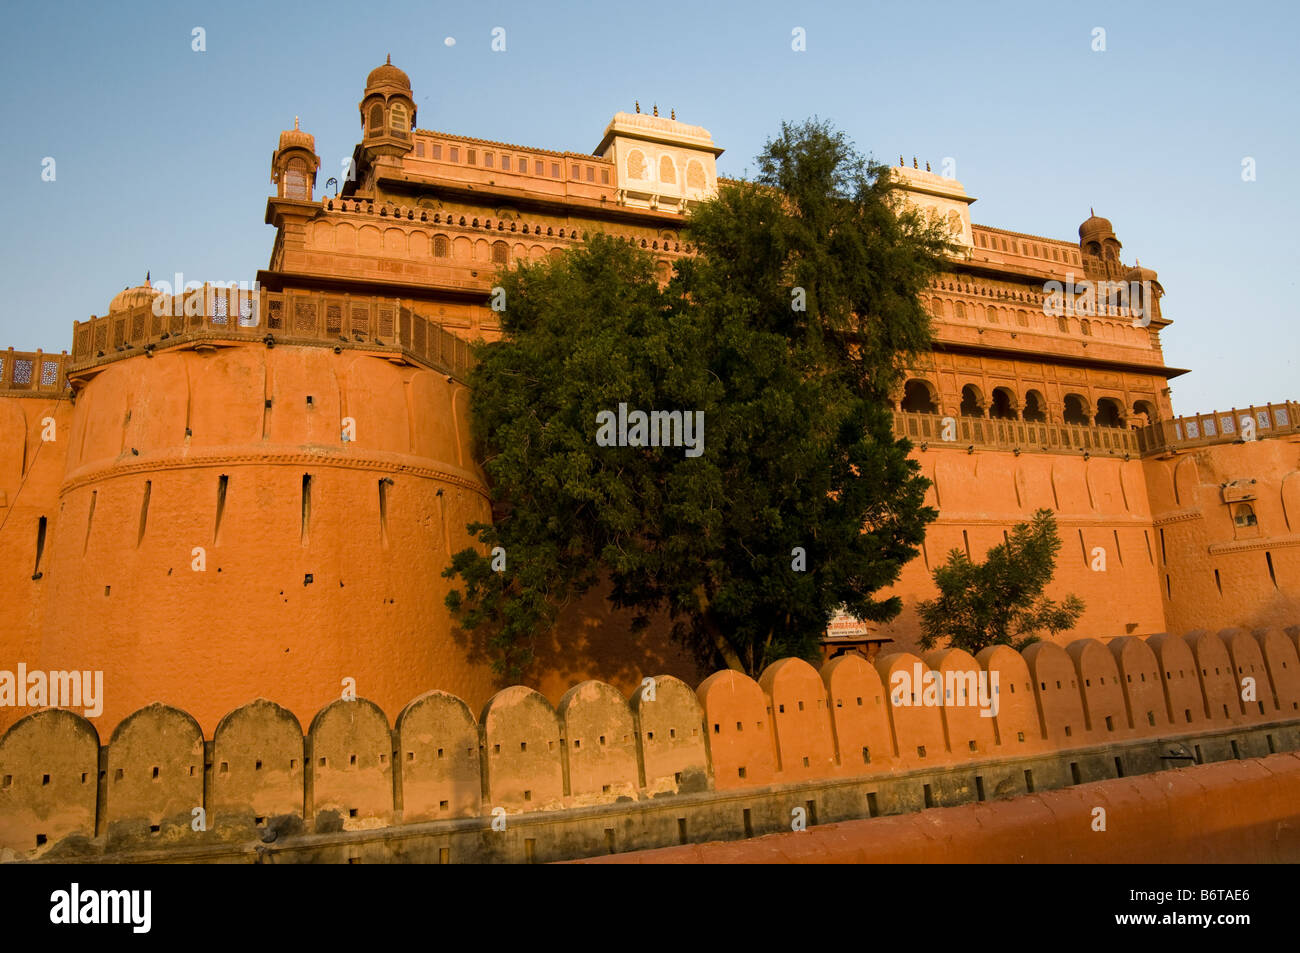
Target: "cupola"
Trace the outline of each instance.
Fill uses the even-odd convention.
[[[1094,215],[1096,211],[1090,210],[1090,217],[1079,226],[1080,249],[1083,254],[1112,261],[1119,262],[1122,245],[1116,236],[1111,223],[1108,219]]]
[[[321,162],[314,149],[314,137],[299,128],[299,119],[295,116],[294,129],[281,132],[278,145],[273,155],[271,181],[277,185],[278,197],[312,201],[316,175]]]
[[[359,108],[363,132],[363,145],[371,155],[403,155],[412,150],[412,134],[416,121],[416,109],[408,76],[400,69],[392,65],[390,55],[387,62],[370,72]]]

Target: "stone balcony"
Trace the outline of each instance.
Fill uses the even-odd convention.
[[[1087,453],[1092,455],[1137,456],[1141,451],[1134,429],[1067,424],[1058,422],[1033,422],[1015,419],[997,419],[961,416],[946,418],[942,415],[894,411],[894,432],[919,446],[923,444],[947,445],[969,450],[999,450],[1015,452],[1059,453]],[[944,419],[951,419],[953,440],[944,440]]]

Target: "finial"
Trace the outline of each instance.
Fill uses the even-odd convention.
[[[659,115],[658,112],[657,104],[653,104],[653,114],[656,118]]]
[[[299,130],[299,118],[296,114],[295,119],[295,127],[294,125],[295,130]]]
[[[930,173],[931,169],[930,163],[928,160],[926,166],[926,171]]]
[[[913,164],[914,169],[918,168],[917,158],[914,155]]]
[[[673,108],[672,110],[671,108],[671,113],[670,118],[675,121],[675,108]]]
[[[151,287],[150,276],[150,271],[147,270],[146,274],[145,287]]]
[[[902,155],[900,155],[900,159],[899,163],[900,167],[904,167],[905,165],[904,159]]]
[[[386,61],[386,65],[391,65],[391,52],[387,57]]]
[[[635,101],[635,112],[640,115],[641,109],[640,111],[639,101]]]
[[[1095,211],[1093,207],[1090,207],[1090,215],[1091,217],[1095,217]]]

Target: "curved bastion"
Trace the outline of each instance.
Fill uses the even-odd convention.
[[[253,697],[272,694],[296,711],[308,711],[339,697],[353,678],[356,693],[394,707],[433,684],[475,698],[492,693],[488,664],[472,661],[454,640],[441,573],[451,554],[469,544],[465,524],[491,518],[483,477],[470,456],[466,387],[444,374],[356,350],[239,344],[160,351],[103,365],[80,389],[66,434],[66,465],[44,564],[45,593],[39,657],[43,668],[104,671],[103,719],[109,725],[154,700],[187,708],[208,731],[225,712]]]

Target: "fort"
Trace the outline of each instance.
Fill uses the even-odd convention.
[[[598,595],[566,609],[519,686],[504,685],[446,608],[443,569],[492,509],[468,430],[473,343],[501,336],[490,293],[501,267],[561,255],[602,231],[648,251],[662,279],[690,249],[688,214],[718,189],[717,147],[707,129],[656,115],[616,112],[590,154],[522,146],[419,128],[409,76],[387,62],[368,74],[358,107],[362,134],[340,193],[316,196],[316,141],[295,122],[273,150],[265,222],[276,230],[269,261],[242,302],[228,285],[127,288],[72,330],[69,351],[0,352],[0,668],[103,672],[102,711],[92,722],[69,710],[0,707],[0,843],[14,858],[145,856],[163,849],[191,859],[443,859],[555,859],[787,829],[792,795],[816,804],[816,824],[1139,779],[1134,775],[1212,772],[1226,788],[1248,780],[1202,762],[1256,759],[1267,775],[1299,747],[1300,404],[1287,401],[1175,416],[1160,336],[1171,326],[1155,270],[1123,263],[1115,227],[1094,213],[1066,240],[973,223],[963,183],[903,163],[891,170],[908,201],[945,221],[957,251],[926,295],[935,340],[894,397],[895,432],[911,440],[939,517],[894,587],[905,611],[867,634],[882,654],[775,663],[756,682],[733,672],[701,672],[659,625],[639,634]],[[1087,607],[1075,629],[1026,650],[916,655],[917,601],[933,596],[930,570],[953,548],[977,558],[1041,506],[1053,509],[1064,541],[1050,597],[1077,592]],[[880,686],[920,665],[999,677],[996,718],[967,705],[889,707]],[[1047,313],[1055,285],[1074,286],[1073,276],[1145,289],[1101,313]],[[484,817],[497,805],[512,813],[504,840],[483,839]],[[644,678],[656,678],[658,702],[638,700]],[[1258,702],[1241,699],[1244,677],[1258,680]],[[342,680],[353,679],[359,700],[339,699]],[[196,807],[213,822],[192,830]]]

